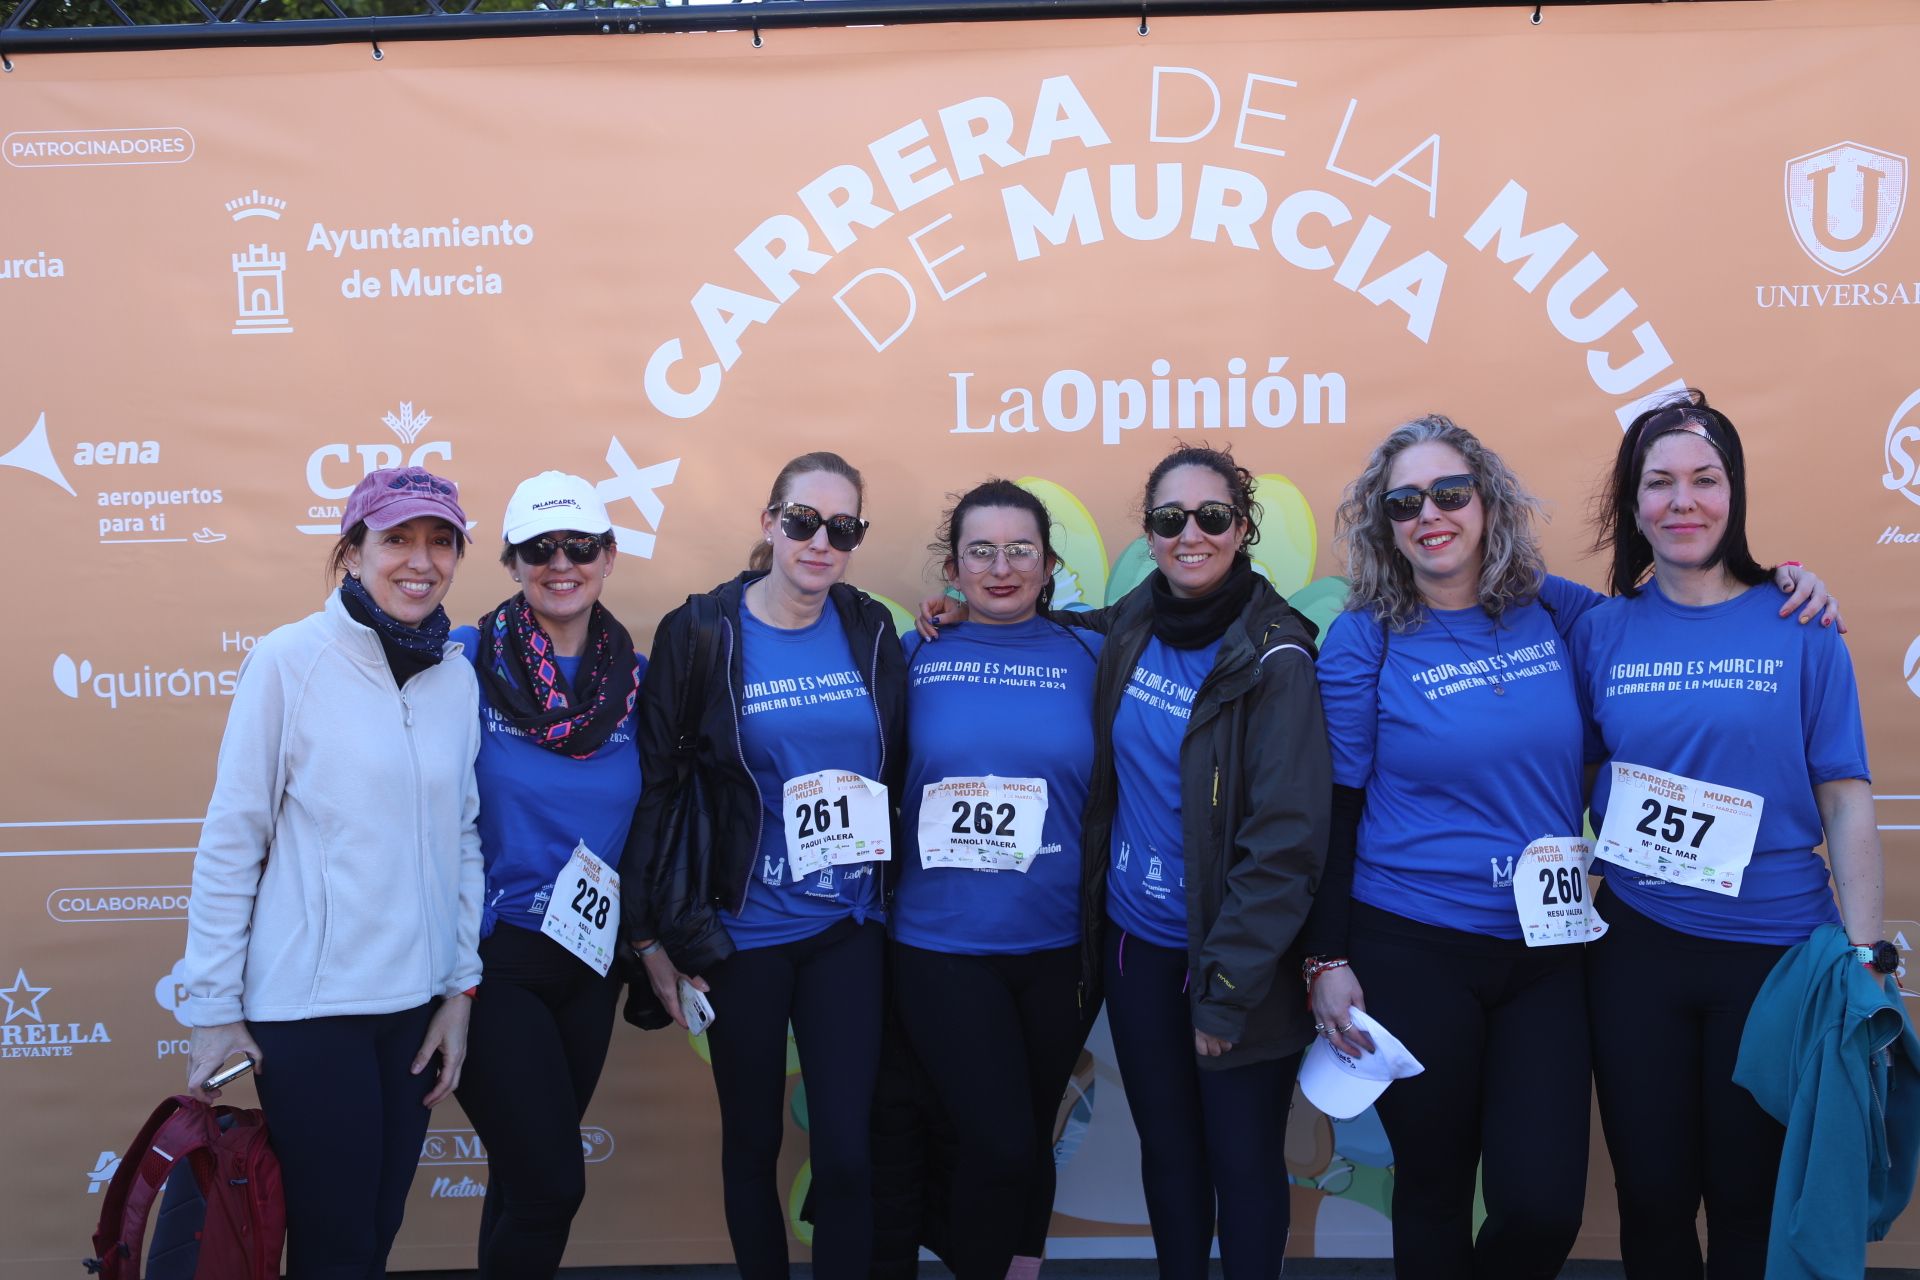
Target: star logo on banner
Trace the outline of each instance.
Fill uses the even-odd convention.
[[[22,969],[17,972],[15,982],[10,988],[0,989],[0,998],[6,1002],[7,1010],[4,1022],[9,1023],[20,1017],[28,1017],[37,1022],[43,1021],[39,1008],[40,1000],[51,991],[49,987],[36,987],[29,983]]]

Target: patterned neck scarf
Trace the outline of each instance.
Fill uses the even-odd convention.
[[[636,705],[638,674],[633,643],[625,627],[597,602],[591,609],[586,647],[571,683],[563,676],[552,641],[540,626],[522,592],[479,619],[478,669],[493,707],[538,746],[575,758],[588,758],[598,751]]]

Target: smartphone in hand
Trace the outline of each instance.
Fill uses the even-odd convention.
[[[682,977],[678,984],[678,997],[690,1034],[702,1034],[714,1021],[715,1015],[711,1004],[704,993],[693,986],[686,978]]]
[[[222,1068],[207,1079],[203,1084],[203,1088],[210,1091],[219,1089],[233,1082],[254,1069],[257,1061],[250,1055],[243,1055],[239,1060]]]

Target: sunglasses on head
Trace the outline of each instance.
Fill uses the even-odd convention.
[[[1240,513],[1231,503],[1210,500],[1193,509],[1186,509],[1174,504],[1167,504],[1154,508],[1146,513],[1146,525],[1156,535],[1167,540],[1179,537],[1185,529],[1190,517],[1196,521],[1203,533],[1216,536],[1227,532],[1239,517]]]
[[[1438,478],[1429,487],[1403,486],[1387,491],[1382,497],[1382,504],[1389,519],[1395,522],[1406,522],[1418,518],[1426,500],[1430,498],[1437,509],[1446,512],[1456,511],[1466,506],[1473,497],[1475,485],[1472,475],[1463,474]]]
[[[547,565],[557,553],[564,552],[568,560],[576,566],[589,565],[599,557],[607,542],[607,535],[568,534],[562,537],[546,535],[515,545],[515,552],[519,559],[527,565],[537,567]]]
[[[810,506],[791,502],[768,506],[767,512],[777,513],[780,528],[788,539],[798,542],[810,542],[823,523],[826,527],[829,546],[838,551],[849,553],[861,544],[870,522],[856,516],[844,514],[826,517]]]

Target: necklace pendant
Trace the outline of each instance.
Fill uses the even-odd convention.
[[[1504,696],[1505,692],[1504,683],[1496,683],[1493,687],[1494,693],[1498,696]]]

